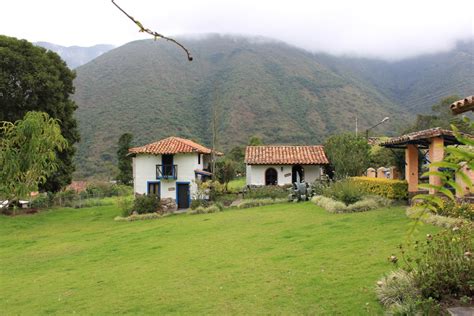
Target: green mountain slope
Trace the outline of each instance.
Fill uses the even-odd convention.
[[[249,137],[258,134],[268,143],[318,144],[331,133],[354,130],[357,116],[360,130],[367,128],[386,116],[392,117],[390,123],[382,127],[388,133],[394,133],[400,122],[406,122],[410,115],[404,103],[393,97],[397,93],[393,89],[399,85],[390,78],[384,81],[368,76],[374,66],[367,60],[369,71],[363,71],[353,65],[354,60],[311,54],[303,50],[278,42],[265,40],[223,36],[211,36],[199,40],[184,40],[185,45],[192,51],[195,61],[188,62],[182,52],[173,45],[160,41],[136,41],[115,49],[78,68],[77,73],[75,98],[79,106],[77,113],[82,139],[78,149],[78,175],[89,176],[107,172],[115,160],[116,142],[121,133],[130,132],[134,134],[136,144],[142,144],[172,135],[191,138],[209,146],[211,138],[211,119],[214,106],[219,116],[219,148],[224,150],[238,144],[245,144]],[[451,75],[449,68],[443,71]]]
[[[474,40],[457,43],[456,48],[450,51],[426,55],[394,62],[362,58],[344,58],[329,56],[324,56],[325,62],[335,72],[361,80],[370,85],[393,102],[399,104],[409,112],[420,113],[430,111],[432,105],[438,102],[441,98],[451,95],[465,96],[474,93]]]

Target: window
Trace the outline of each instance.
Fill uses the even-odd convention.
[[[149,195],[153,195],[160,196],[160,182],[148,182],[147,194]]]
[[[201,164],[201,154],[198,154],[198,164]]]

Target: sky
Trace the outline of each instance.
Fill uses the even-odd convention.
[[[474,39],[474,1],[470,0],[385,0],[371,1],[367,0],[345,1],[335,0],[313,1],[294,0],[290,1],[227,0],[171,0],[115,0],[119,5],[148,28],[167,36],[214,33],[270,37],[312,51],[396,60],[423,54],[449,50],[460,40]],[[151,38],[145,34],[139,33],[137,27],[112,5],[111,0],[0,0],[0,34],[26,39],[30,41],[45,41],[66,46],[91,46],[97,44],[112,44],[118,46],[134,40]]]

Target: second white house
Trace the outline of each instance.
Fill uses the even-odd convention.
[[[326,155],[323,146],[293,146],[277,145],[275,146],[247,146],[245,154],[246,172],[246,184],[258,186],[265,185],[287,185],[302,180],[308,183],[314,182],[315,180],[320,179],[324,172],[323,167],[329,163]]]

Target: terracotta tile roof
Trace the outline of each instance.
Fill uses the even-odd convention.
[[[148,154],[167,154],[190,153],[195,153],[210,154],[212,150],[190,140],[182,138],[176,137],[168,137],[168,138],[152,143],[139,147],[130,148],[128,153],[137,154],[141,153]],[[221,153],[217,153],[218,155]]]
[[[73,190],[79,193],[80,192],[82,192],[86,190],[88,183],[85,181],[72,181],[70,185],[68,185],[66,189],[69,190]]]
[[[474,109],[474,94],[473,96],[469,96],[463,99],[457,101],[451,104],[450,107],[451,111],[455,114],[458,114],[463,113],[469,111],[473,111]]]
[[[414,132],[400,136],[391,138],[388,140],[380,144],[381,146],[388,147],[403,146],[408,144],[412,144],[427,145],[430,138],[439,137],[443,137],[446,144],[457,144],[453,131],[444,129],[438,127],[425,130],[419,131]],[[469,137],[471,135],[463,134]]]
[[[245,154],[245,163],[250,165],[257,164],[328,164],[329,162],[324,151],[323,146],[286,146],[247,146]]]

